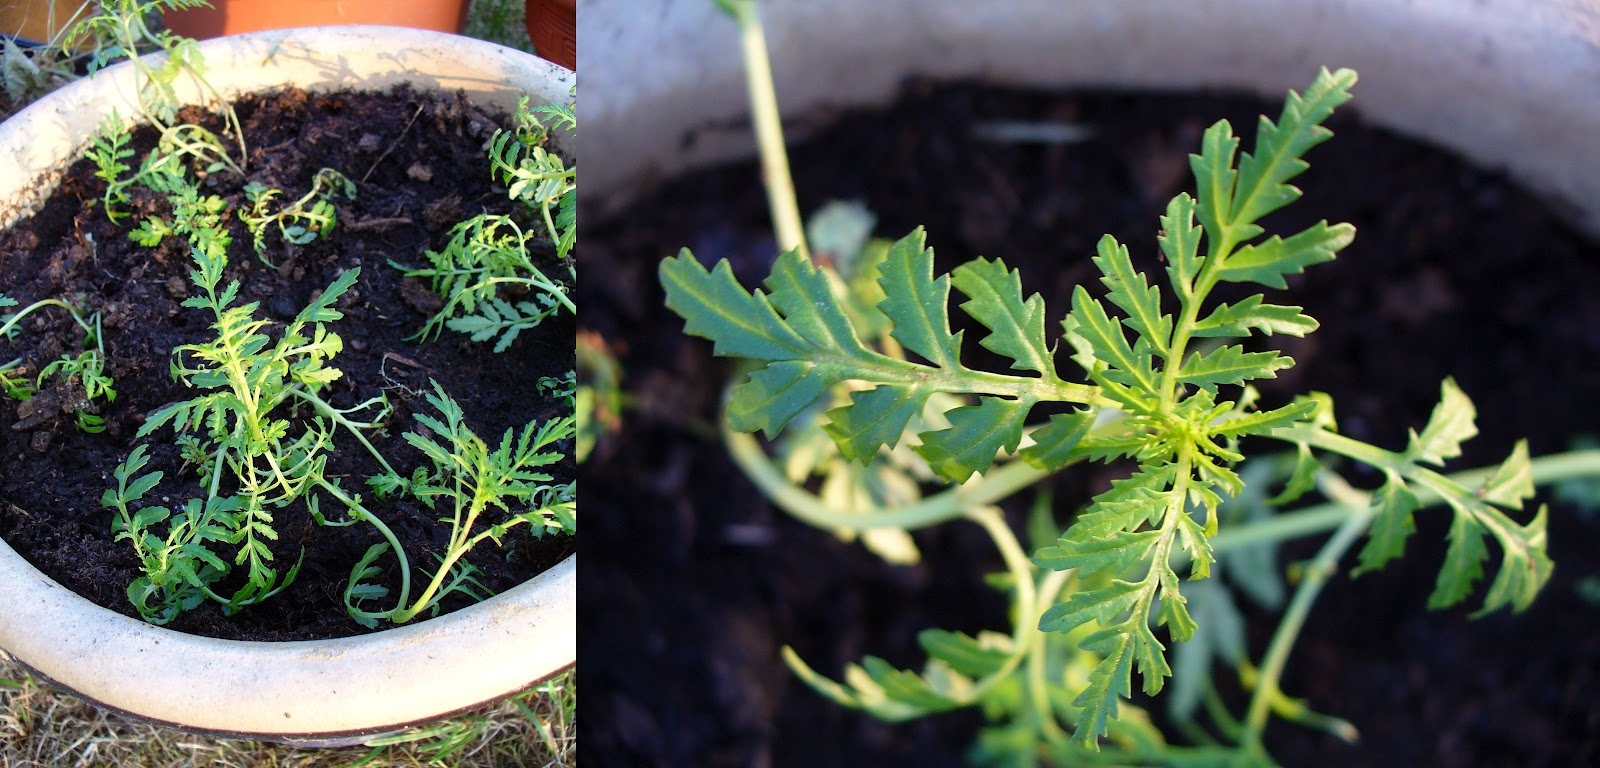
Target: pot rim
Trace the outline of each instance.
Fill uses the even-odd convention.
[[[360,636],[316,641],[270,642],[223,640],[184,634],[136,620],[95,605],[47,578],[0,540],[0,647],[29,669],[93,702],[153,722],[200,732],[299,742],[352,743],[409,725],[446,716],[515,694],[572,665],[576,658],[576,555],[509,591],[444,616]],[[541,102],[567,102],[576,94],[574,73],[513,49],[457,35],[394,27],[344,26],[265,31],[201,42],[209,79],[223,98],[287,84],[322,92],[347,87],[383,89],[403,81],[427,89],[463,89],[475,103],[511,111],[524,93]],[[108,105],[132,116],[126,95],[132,68],[122,63],[54,92],[0,124],[0,208],[0,227],[36,209],[92,138]],[[196,84],[184,81],[178,91],[187,104],[206,101]],[[574,137],[557,140],[563,152],[575,152]]]
[[[1019,0],[982,4],[961,0],[769,0],[762,8],[778,96],[791,135],[815,128],[840,109],[889,103],[908,77],[974,81],[1026,87],[1093,87],[1132,90],[1243,90],[1278,101],[1287,89],[1305,87],[1320,66],[1354,68],[1361,76],[1352,107],[1372,123],[1455,150],[1486,168],[1505,170],[1518,181],[1554,200],[1593,236],[1600,231],[1600,102],[1593,86],[1600,78],[1600,6],[1586,0],[1509,0],[1497,2],[1358,0],[1222,0],[1201,4],[1180,0],[1074,0]],[[579,0],[579,35],[605,44],[606,55],[586,60],[585,136],[608,149],[590,160],[580,195],[595,213],[615,213],[643,187],[695,167],[753,154],[737,26],[705,0],[666,0],[649,16],[608,11],[606,0]]]

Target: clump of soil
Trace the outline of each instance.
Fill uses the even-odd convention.
[[[610,220],[585,224],[586,258],[608,279],[584,283],[584,323],[618,347],[638,407],[585,473],[585,571],[579,630],[585,683],[584,758],[590,766],[960,765],[981,719],[972,713],[891,726],[824,701],[791,676],[777,655],[785,643],[830,677],[869,652],[904,666],[921,665],[917,630],[1004,628],[1005,608],[981,578],[1001,566],[982,531],[956,523],[917,534],[925,564],[900,568],[784,516],[741,476],[714,437],[721,389],[731,372],[663,306],[655,265],[686,245],[707,265],[725,257],[746,286],[763,279],[775,254],[757,167],[747,164],[678,178]],[[1299,364],[1263,389],[1270,404],[1313,388],[1333,394],[1344,433],[1393,448],[1426,420],[1445,377],[1453,375],[1478,406],[1480,432],[1456,467],[1496,463],[1524,436],[1535,455],[1562,450],[1576,435],[1600,433],[1593,403],[1600,382],[1600,265],[1595,246],[1501,177],[1372,126],[1347,110],[1330,122],[1336,137],[1310,153],[1303,198],[1266,222],[1269,232],[1294,232],[1322,218],[1355,223],[1357,240],[1335,263],[1316,266],[1271,301],[1302,306],[1324,326],[1308,340],[1274,338]],[[1256,116],[1280,106],[1251,99],[1160,95],[1056,94],[918,83],[890,110],[849,114],[792,154],[801,205],[809,212],[831,198],[860,199],[879,216],[878,234],[895,237],[926,224],[942,271],[982,254],[1021,269],[1025,291],[1043,293],[1054,333],[1075,284],[1102,291],[1089,258],[1101,234],[1113,233],[1146,269],[1156,268],[1156,221],[1170,196],[1192,185],[1186,159],[1209,124],[1224,116],[1251,142]],[[1548,523],[1556,575],[1529,612],[1469,620],[1472,605],[1436,614],[1424,608],[1442,557],[1448,511],[1424,511],[1405,558],[1377,574],[1338,579],[1324,592],[1282,681],[1285,692],[1354,722],[1363,735],[1356,746],[1280,721],[1268,728],[1269,750],[1285,765],[1576,765],[1600,762],[1600,702],[1591,694],[1600,673],[1600,616],[1576,586],[1600,573],[1600,516],[1556,504]],[[1007,143],[982,140],[981,124],[999,120],[1078,123],[1093,133],[1082,143]],[[1061,518],[1113,476],[1101,467],[1071,469],[1053,481]],[[1263,653],[1277,617],[1257,615],[1249,641],[1254,658]],[[1319,541],[1287,546],[1282,562],[1311,556]],[[1372,487],[1379,479],[1356,471],[1351,479]]]
[[[267,265],[255,256],[248,231],[230,216],[233,243],[223,283],[240,281],[239,302],[260,302],[257,316],[275,321],[270,336],[345,270],[360,268],[359,280],[336,304],[345,317],[329,327],[344,339],[344,350],[330,363],[344,372],[323,396],[339,408],[383,394],[395,411],[373,442],[402,474],[423,463],[423,455],[400,437],[419,428],[413,414],[435,412],[424,400],[435,380],[463,407],[469,427],[493,446],[506,430],[571,413],[564,401],[539,389],[539,378],[560,376],[574,366],[572,315],[553,317],[500,354],[453,331],[425,343],[412,338],[439,304],[426,285],[390,265],[425,266],[424,250],[443,248],[453,224],[478,212],[512,212],[504,190],[492,182],[484,143],[507,119],[472,106],[461,94],[419,93],[404,87],[385,93],[281,91],[244,97],[235,104],[250,150],[247,178],[213,172],[203,189],[239,205],[249,180],[285,190],[286,201],[305,193],[320,168],[334,168],[359,185],[355,200],[336,200],[339,220],[330,237],[297,247],[270,233]],[[107,429],[98,435],[78,431],[70,412],[0,400],[0,536],[49,576],[100,605],[135,616],[124,589],[140,573],[131,547],[111,539],[111,513],[99,503],[115,469],[137,443],[149,444],[150,470],[166,472],[154,495],[174,507],[200,491],[193,468],[183,466],[170,429],[134,438],[146,415],[171,402],[195,396],[168,374],[172,349],[209,338],[210,312],[180,305],[194,290],[188,246],[174,236],[153,249],[129,242],[129,227],[110,223],[100,201],[105,188],[86,159],[73,165],[42,210],[0,235],[0,292],[23,303],[62,296],[101,313],[116,402],[98,407]],[[170,627],[195,634],[237,639],[284,640],[346,636],[364,631],[345,614],[341,595],[351,567],[380,536],[369,526],[319,527],[298,503],[274,512],[279,539],[272,547],[280,571],[301,560],[300,576],[283,594],[226,619],[212,604],[183,615]],[[498,593],[541,573],[573,550],[571,536],[533,537],[523,525],[498,549],[488,542],[469,556],[485,586]],[[408,501],[377,501],[362,495],[400,537],[414,567],[433,567],[449,533],[438,512]],[[6,346],[33,371],[81,343],[81,335],[63,312],[49,310],[30,316]],[[379,468],[355,440],[341,432],[326,473],[358,493]],[[152,130],[137,131],[132,145],[142,152],[155,144]],[[573,478],[571,459],[552,468],[558,483]],[[381,562],[391,583],[397,583],[397,567],[391,555]],[[215,125],[215,117],[191,109],[185,118]],[[133,204],[162,211],[164,201],[139,197]],[[444,606],[452,611],[467,602],[456,596]],[[539,256],[554,267],[553,251]]]

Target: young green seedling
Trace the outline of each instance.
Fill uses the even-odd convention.
[[[1268,409],[1250,384],[1294,365],[1287,356],[1242,343],[1253,336],[1308,335],[1319,325],[1298,307],[1273,303],[1259,291],[1225,304],[1212,297],[1221,285],[1286,288],[1287,278],[1332,259],[1354,239],[1354,227],[1322,221],[1295,233],[1267,236],[1259,221],[1301,196],[1290,181],[1307,169],[1305,154],[1332,135],[1322,124],[1351,94],[1355,72],[1323,70],[1303,94],[1291,92],[1278,120],[1261,119],[1253,149],[1245,153],[1226,120],[1210,127],[1190,163],[1197,186],[1168,203],[1155,240],[1162,268],[1107,235],[1092,257],[1105,293],[1078,286],[1060,326],[1064,354],[1080,372],[1065,375],[1046,331],[1047,306],[1004,261],[979,258],[939,275],[920,228],[858,267],[814,264],[803,245],[791,191],[771,195],[781,253],[761,291],[742,287],[725,261],[708,271],[686,249],[659,267],[668,306],[685,319],[687,333],[713,340],[716,354],[751,359],[756,368],[730,391],[724,414],[733,458],[776,503],[812,524],[849,532],[904,531],[959,518],[979,524],[994,539],[1007,565],[1015,626],[1011,635],[927,631],[919,638],[931,661],[922,673],[900,670],[873,656],[847,669],[843,684],[823,678],[786,648],[788,664],[823,695],[894,721],[980,704],[995,721],[978,750],[994,762],[1267,763],[1260,737],[1271,713],[1348,736],[1351,726],[1293,704],[1276,687],[1306,613],[1348,549],[1365,534],[1357,575],[1401,555],[1416,511],[1441,502],[1451,509],[1449,547],[1429,604],[1436,608],[1462,603],[1483,580],[1492,539],[1501,556],[1478,613],[1528,607],[1551,575],[1543,510],[1519,516],[1536,484],[1600,473],[1600,456],[1592,452],[1533,461],[1521,442],[1500,466],[1446,476],[1437,471],[1475,433],[1473,405],[1448,379],[1430,420],[1401,450],[1384,450],[1338,433],[1330,399],[1315,392]],[[1136,669],[1146,694],[1158,694],[1173,671],[1162,636],[1209,644],[1185,660],[1185,697],[1199,697],[1212,655],[1233,659],[1252,694],[1245,717],[1217,716],[1228,743],[1177,748],[1125,709]],[[1204,580],[1224,564],[1236,580],[1251,572],[1279,578],[1259,549],[1278,540],[1334,530],[1306,571],[1259,666],[1246,661],[1230,600]],[[814,493],[780,470],[747,431],[779,437],[786,452],[826,436],[842,459],[877,468],[909,446],[923,469],[951,486],[931,497]],[[993,504],[1075,463],[1129,461],[1134,468],[1056,534],[1047,514],[1036,518],[1031,559]],[[743,28],[757,128],[769,190],[788,179],[754,1],[717,0]],[[967,365],[965,332],[951,330],[951,288],[963,295],[958,308],[984,330],[979,345],[1009,362],[1009,370],[980,370]],[[1328,456],[1365,463],[1384,477],[1376,491],[1358,491],[1340,478]],[[1245,459],[1271,441],[1293,447],[1288,462]],[[1314,488],[1330,503],[1281,513]],[[803,467],[826,467],[813,446]],[[1271,498],[1263,491],[1281,477],[1287,486]]]
[[[562,158],[546,148],[552,129],[576,130],[572,107],[553,105],[530,108],[526,97],[519,102],[515,132],[497,131],[490,143],[489,156],[496,179],[507,185],[507,195],[538,217],[565,270],[565,280],[548,276],[534,264],[530,247],[536,236],[510,215],[480,214],[456,225],[445,249],[424,253],[431,266],[414,269],[390,261],[408,277],[424,277],[445,303],[426,323],[417,338],[435,339],[444,328],[467,334],[476,342],[498,338],[494,350],[503,353],[521,333],[560,311],[576,312],[570,294],[577,266],[568,258],[576,238],[576,168],[567,168]],[[525,299],[510,298],[517,291],[530,295]]]
[[[46,299],[33,303],[19,311],[5,316],[0,324],[0,337],[13,338],[23,318],[46,308],[64,309],[83,333],[82,346],[86,348],[77,355],[65,354],[44,366],[35,377],[29,378],[24,374],[25,358],[16,358],[0,366],[0,388],[6,396],[19,401],[30,401],[45,384],[46,380],[56,378],[68,383],[76,378],[84,394],[65,404],[64,409],[73,411],[78,428],[88,434],[105,430],[104,419],[92,410],[97,399],[109,404],[117,398],[113,379],[105,373],[105,349],[99,313],[86,314],[71,304],[59,299]],[[16,300],[0,294],[0,308],[17,306]]]

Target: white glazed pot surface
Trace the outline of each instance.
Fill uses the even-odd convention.
[[[1288,88],[1304,88],[1321,66],[1355,68],[1361,76],[1353,106],[1371,121],[1458,151],[1487,168],[1504,168],[1526,185],[1576,209],[1581,225],[1600,234],[1600,5],[1590,0],[1236,0],[990,0],[762,0],[780,105],[791,124],[815,125],[833,108],[888,102],[906,77],[917,76],[1060,88],[1188,89],[1217,88],[1247,90],[1277,101]],[[585,164],[584,197],[608,210],[624,204],[637,184],[672,175],[687,168],[751,152],[736,27],[707,0],[579,0],[580,65],[588,96],[582,105],[585,140],[608,149]]]

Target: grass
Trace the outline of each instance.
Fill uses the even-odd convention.
[[[473,0],[464,34],[530,53],[534,52],[525,25],[525,3],[521,0]]]
[[[570,671],[491,708],[373,742],[368,746],[334,749],[302,749],[274,744],[196,736],[159,729],[95,707],[33,679],[0,650],[0,768],[168,768],[212,766],[227,768],[405,768],[444,765],[466,768],[574,768],[576,764],[576,687]],[[473,0],[466,34],[531,52],[523,21],[523,3],[518,0]],[[11,103],[0,89],[0,120],[25,105]]]
[[[282,745],[188,735],[149,726],[97,708],[34,680],[0,653],[0,768],[169,768],[211,766],[234,768],[401,768],[444,765],[466,768],[570,768],[576,765],[576,694],[570,671],[494,707],[363,746],[335,749],[301,749]]]

